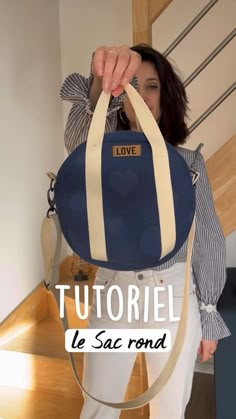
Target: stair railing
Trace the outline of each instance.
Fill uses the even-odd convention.
[[[209,64],[228,44],[232,41],[236,34],[236,29],[233,29],[224,39],[207,57],[190,75],[184,82],[184,86],[187,87]],[[210,10],[217,2],[219,0],[211,0],[199,13],[187,26],[178,36],[164,52],[164,56],[167,57],[171,53],[199,22]],[[227,97],[233,93],[236,87],[236,82],[234,82],[220,97],[213,103],[209,107],[189,128],[189,133],[191,133],[212,113]]]
[[[189,133],[193,132],[214,110],[230,95],[233,93],[236,88],[236,82],[235,82],[216,100],[195,122],[189,127]]]
[[[187,26],[166,50],[163,54],[166,58],[176,47],[188,34],[199,22],[210,10],[217,2],[219,0],[211,0],[199,13]]]

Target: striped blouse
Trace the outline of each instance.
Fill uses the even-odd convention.
[[[226,276],[226,250],[224,237],[215,210],[211,191],[207,175],[203,158],[200,152],[200,146],[195,152],[187,149],[178,147],[177,149],[186,161],[186,163],[201,174],[196,184],[196,230],[193,249],[192,260],[192,267],[201,318],[203,339],[220,339],[230,335],[229,330],[217,310],[216,305],[225,284]],[[65,129],[65,145],[69,154],[80,144],[86,140],[91,120],[93,115],[93,110],[88,95],[92,80],[92,75],[86,78],[77,73],[73,73],[66,78],[61,89],[61,98],[72,103]],[[106,132],[115,131],[117,122],[117,111],[121,108],[122,104],[123,95],[112,99],[107,113],[106,126],[105,128]],[[186,242],[175,256],[170,260],[164,264],[158,267],[154,267],[153,270],[159,270],[166,269],[178,262],[186,262]]]

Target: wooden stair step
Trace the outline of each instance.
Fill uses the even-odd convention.
[[[0,371],[2,372],[0,378],[0,385],[15,385],[33,390],[46,390],[61,394],[66,394],[72,397],[76,397],[82,393],[75,381],[68,358],[68,355],[64,348],[64,338],[62,329],[60,323],[53,321],[42,322],[28,330],[21,335],[9,342],[0,349]],[[128,388],[128,398],[132,398],[141,393],[140,366],[140,360],[138,356],[137,358]],[[83,353],[76,353],[75,358],[79,377],[82,378],[83,366]]]
[[[79,419],[83,403],[82,398],[64,397],[50,392],[21,389],[12,387],[0,387],[0,419],[40,419],[44,418],[49,419]],[[130,411],[122,411],[120,418],[123,419],[130,419],[141,418],[146,419],[148,418],[142,415],[140,409]]]
[[[1,345],[0,348],[6,350],[21,352],[38,355],[67,359],[68,355],[65,349],[64,336],[64,332],[60,321],[47,319],[39,322],[35,325],[25,331],[20,335],[4,344]],[[76,353],[75,356],[76,359],[83,359],[83,353]]]
[[[41,320],[38,324],[31,327],[9,342],[0,346],[0,349],[25,353],[30,354],[63,359],[68,359],[68,354],[65,349],[64,336],[64,332],[60,321],[50,320]],[[132,375],[140,377],[140,356],[137,356]],[[74,353],[74,357],[76,361],[81,362],[83,361],[83,353]],[[146,374],[144,370],[142,374]]]
[[[81,391],[75,381],[69,362],[63,359],[44,357],[44,356],[0,350],[0,369],[1,373],[0,378],[0,386],[11,386],[33,390],[47,390],[53,393],[63,395],[68,395],[72,397],[81,397]],[[81,361],[76,361],[76,366],[79,378],[82,379],[83,366]]]
[[[0,419],[44,419],[42,418],[50,419],[79,419],[83,401],[81,397],[74,398],[72,397],[63,397],[61,395],[46,391],[21,389],[12,387],[0,387]]]
[[[122,411],[120,417],[120,419],[135,419],[135,418],[149,419],[149,415],[144,415],[141,409],[136,409],[134,410]]]
[[[6,386],[11,385],[34,390],[48,390],[60,394],[67,394],[73,397],[77,397],[81,392],[74,378],[70,364],[67,359],[54,358],[40,355],[34,355],[12,351],[0,350],[0,369],[1,373],[0,378],[0,386]],[[128,388],[128,397],[131,398],[135,397],[142,392],[140,377],[137,375],[132,374]],[[76,366],[78,375],[81,381],[82,380],[83,368],[82,360],[76,360]]]

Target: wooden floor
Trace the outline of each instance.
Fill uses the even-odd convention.
[[[37,391],[29,390],[27,393],[27,410],[24,409],[24,418],[21,414],[19,407],[24,399],[24,389],[9,389],[0,387],[0,399],[4,397],[5,405],[13,403],[18,407],[18,411],[12,414],[4,414],[4,410],[0,402],[0,419],[22,419],[26,418],[33,419],[74,419],[78,417],[75,412],[80,412],[81,399],[73,397],[69,399],[63,398],[59,395],[53,395],[53,400],[58,402],[52,404],[52,398],[51,393],[44,390]],[[213,380],[213,376],[207,374],[195,373],[192,395],[186,414],[185,419],[215,419]],[[121,413],[121,418],[132,419],[138,418],[141,416],[132,411]]]
[[[215,419],[214,399],[213,382],[213,376],[211,375],[196,373],[195,375],[192,395],[191,400],[188,406],[185,419]],[[41,409],[41,405],[46,406],[48,412],[51,412],[51,398],[49,392],[41,391],[37,390],[37,397],[35,397],[34,392],[31,390],[28,395],[28,402],[31,397],[32,399],[32,403],[28,403],[28,409],[32,409],[27,412],[26,417],[33,419],[40,417],[38,414]],[[75,398],[71,398],[70,400],[63,399],[63,408],[62,410],[61,399],[58,395],[57,404],[53,406],[54,415],[49,413],[46,419],[57,418],[62,419],[75,418],[75,413],[78,408],[79,400]],[[6,389],[2,388],[0,389],[1,395],[5,399],[5,403],[11,402],[13,401],[17,405],[18,399],[22,400],[23,389],[10,389],[11,396],[9,399],[9,393]],[[121,414],[121,418],[132,419],[140,417],[141,416],[135,415],[135,410]],[[2,416],[0,412],[0,419],[21,418],[20,412],[15,416]],[[61,415],[63,415],[62,411],[66,412],[66,418]],[[42,413],[42,417],[45,417],[45,409]]]

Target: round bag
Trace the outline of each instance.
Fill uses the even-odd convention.
[[[106,117],[110,94],[102,92],[95,110],[88,135],[87,142],[80,145],[70,154],[61,167],[58,173],[55,186],[55,201],[62,232],[71,249],[83,259],[95,265],[115,270],[141,270],[158,266],[173,257],[187,239],[193,220],[195,209],[195,195],[190,171],[184,159],[173,146],[165,142],[154,118],[144,101],[130,84],[125,89],[134,109],[143,132],[121,131],[104,134]]]

